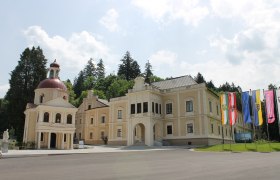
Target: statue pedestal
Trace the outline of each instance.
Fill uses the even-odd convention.
[[[2,146],[1,149],[2,153],[8,153],[8,147],[9,143],[7,142],[2,142]]]

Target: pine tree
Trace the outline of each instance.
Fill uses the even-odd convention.
[[[203,76],[199,71],[197,75],[194,79],[198,84],[203,83],[205,83],[206,82]]]
[[[83,72],[85,77],[91,77],[89,76],[95,77],[96,75],[96,68],[93,61],[94,61],[91,57],[90,59],[87,63],[87,64],[84,69]]]
[[[145,69],[144,73],[145,81],[146,83],[150,84],[152,80],[151,79],[152,75],[153,76],[152,70],[152,66],[150,62],[148,61],[145,65]]]
[[[97,65],[96,72],[96,76],[97,80],[100,79],[104,79],[105,77],[105,67],[103,63],[103,61],[104,60],[100,59],[98,64]]]
[[[84,91],[84,80],[85,82],[84,72],[82,71],[80,71],[78,76],[79,77],[75,78],[73,86],[74,94],[75,92],[77,98],[78,97],[81,95],[82,91]]]
[[[7,106],[7,110],[9,122],[9,126],[15,128],[15,132],[18,140],[22,141],[24,126],[24,119],[25,121],[24,111],[27,103],[33,102],[34,98],[34,91],[40,82],[41,81],[46,78],[46,71],[47,73],[46,66],[47,60],[43,54],[42,48],[38,47],[32,47],[31,49],[27,48],[24,51],[21,55],[18,64],[15,68],[11,73],[11,79],[9,80],[10,88],[7,93],[5,98],[8,102]]]
[[[140,72],[140,67],[137,62],[138,61],[133,60],[128,51],[127,51],[124,56],[122,60],[121,58],[122,64],[119,65],[118,75],[120,76],[124,76],[127,81],[134,79],[138,76],[140,75],[141,71]]]

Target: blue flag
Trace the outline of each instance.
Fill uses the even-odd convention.
[[[253,123],[252,122],[250,115],[249,98],[249,93],[248,91],[246,92],[242,92],[242,104],[243,116],[244,122],[245,124],[249,123]]]

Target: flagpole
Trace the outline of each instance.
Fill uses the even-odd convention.
[[[267,128],[266,126],[268,138],[269,148],[271,152],[270,139],[269,130],[268,125],[268,121],[266,107],[266,98],[264,93],[264,89],[263,89],[264,103],[265,107],[264,105],[265,113],[265,117]]]
[[[253,124],[253,141],[256,147],[256,152],[258,148],[257,149],[257,145],[255,141],[255,116],[256,115],[252,114],[254,118],[253,121],[252,126]],[[251,101],[252,111],[253,114],[254,112],[254,106],[252,100],[252,92],[250,88]]]
[[[245,144],[245,148],[247,149],[246,144],[245,129],[244,115],[243,112],[243,104],[242,91],[240,87],[239,90],[238,88],[241,98],[241,109],[242,117],[241,115],[243,122],[243,135]]]
[[[230,134],[231,132],[231,138],[232,136],[232,125],[230,123],[230,132],[231,130]],[[232,143],[231,139],[230,141],[230,151],[232,151],[231,145]]]
[[[222,116],[222,107],[221,98],[221,94],[219,94],[220,96],[220,108],[221,120],[221,124],[222,138],[222,149],[223,147],[222,151],[224,151],[224,134],[223,129]]]

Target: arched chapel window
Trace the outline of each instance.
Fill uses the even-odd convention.
[[[72,124],[72,116],[73,115],[69,114],[67,116],[67,124]]]
[[[60,123],[61,121],[61,115],[62,114],[58,113],[56,114],[55,123]]]
[[[49,114],[50,113],[46,112],[45,111],[44,116],[43,122],[49,122]]]

